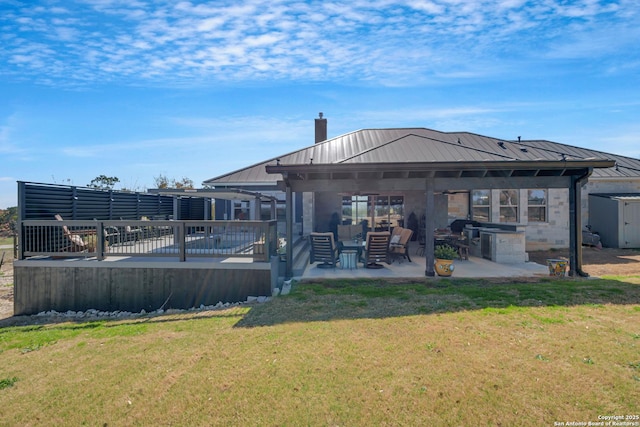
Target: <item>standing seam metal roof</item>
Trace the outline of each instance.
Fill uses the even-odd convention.
[[[274,165],[279,161],[280,165],[328,164],[401,163],[499,161],[534,161],[539,160],[552,161],[567,160],[608,159],[615,160],[620,167],[594,170],[593,177],[631,177],[640,178],[640,160],[548,141],[507,141],[465,132],[441,132],[425,128],[392,128],[390,129],[364,129],[345,134],[228,174],[204,181],[203,185],[218,185],[265,184],[274,183],[279,179],[278,175],[267,174],[264,168],[268,165]]]

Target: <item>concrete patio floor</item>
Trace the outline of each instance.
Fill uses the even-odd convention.
[[[411,262],[406,260],[396,261],[391,264],[381,263],[382,269],[370,269],[364,268],[362,263],[358,263],[358,269],[343,269],[339,265],[335,268],[319,268],[318,263],[310,264],[306,267],[302,276],[295,279],[344,278],[408,278],[425,279],[425,257],[414,255]],[[454,260],[455,269],[452,277],[459,278],[520,277],[541,277],[549,275],[548,267],[532,262],[516,264],[499,264],[479,257],[470,257],[469,260]]]

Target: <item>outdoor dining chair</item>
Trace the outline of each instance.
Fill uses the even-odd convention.
[[[368,232],[367,234],[364,258],[364,263],[366,268],[383,268],[383,266],[379,263],[383,261],[389,264],[388,251],[390,238],[390,234],[387,230],[383,232]]]
[[[322,233],[316,232],[312,232],[310,235],[311,254],[310,252],[310,263],[319,262],[318,267],[322,268],[335,267],[337,262],[339,261],[339,255],[337,246],[335,242],[333,232],[327,232]]]

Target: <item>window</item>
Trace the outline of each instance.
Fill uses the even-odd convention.
[[[532,190],[528,190],[528,222],[547,222],[546,212],[547,213],[547,189],[536,189]]]
[[[344,196],[342,204],[342,216],[343,224],[350,225],[357,225],[363,220],[369,218],[368,209],[368,196]]]
[[[518,222],[518,205],[519,197],[518,190],[501,190],[500,195],[500,222],[513,223]]]
[[[490,190],[473,190],[471,194],[472,194],[472,213],[474,221],[486,222],[490,222],[491,214],[491,196]]]
[[[370,227],[387,230],[391,227],[394,227],[403,224],[403,206],[404,200],[403,196],[387,196],[344,196],[342,202],[342,218],[343,224],[350,225],[355,225],[360,224],[363,220],[367,220]]]

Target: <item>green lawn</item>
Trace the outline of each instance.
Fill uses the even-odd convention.
[[[0,246],[9,245],[13,245],[13,237],[8,237],[10,238],[0,238]]]
[[[500,284],[469,280],[441,280],[424,283],[394,284],[372,281],[341,281],[295,285],[292,294],[261,305],[241,306],[218,311],[194,312],[123,320],[35,324],[0,328],[0,425],[235,425],[312,426],[517,425],[552,425],[556,422],[597,422],[599,415],[638,414],[640,397],[640,276],[602,280],[545,280],[540,282]]]

